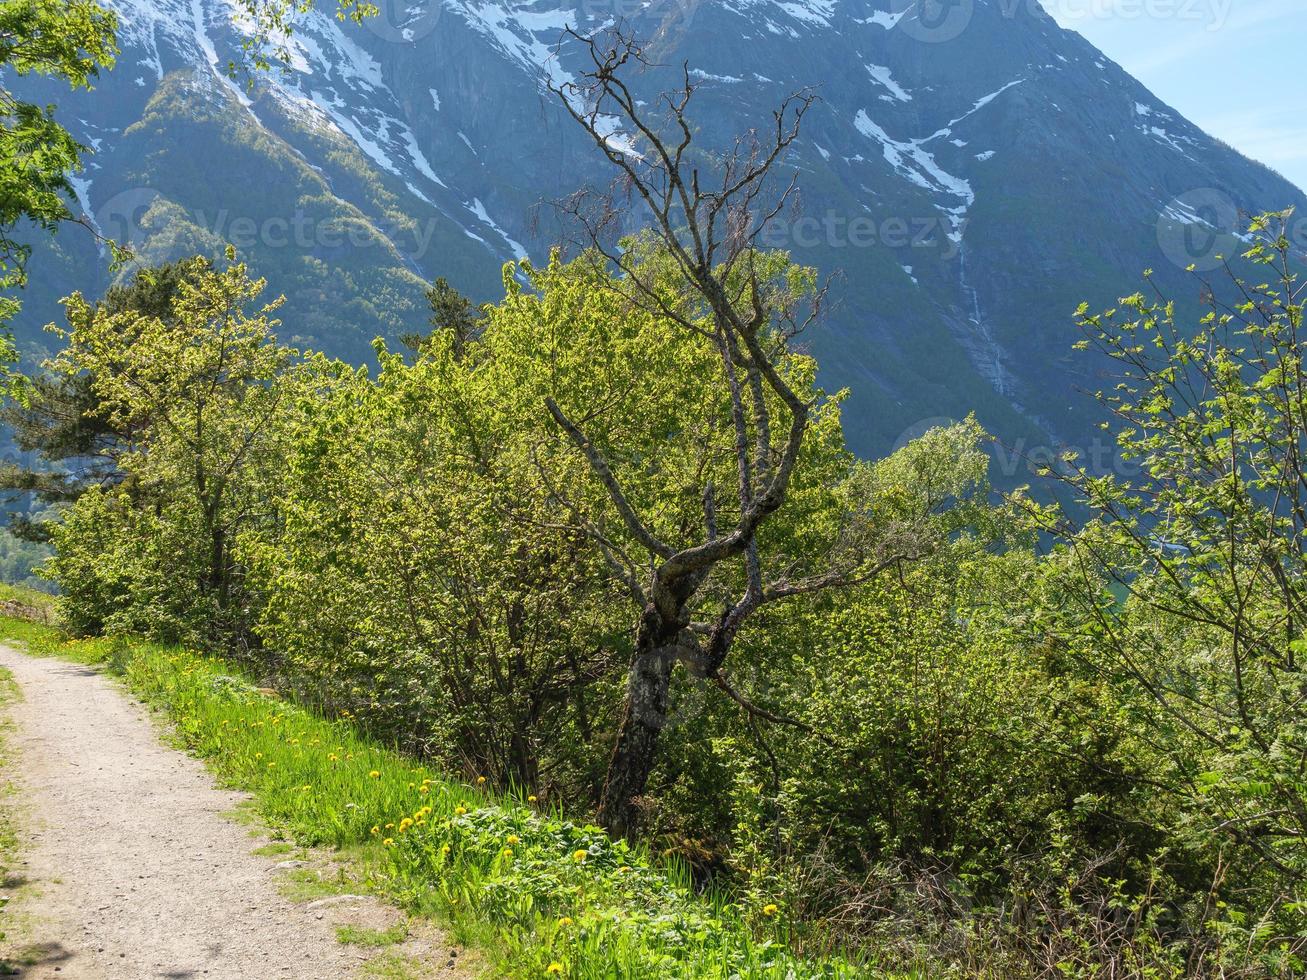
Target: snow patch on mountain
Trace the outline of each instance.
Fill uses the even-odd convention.
[[[897,12],[885,11],[874,11],[866,18],[858,20],[857,23],[875,25],[887,30],[892,30],[905,15],[910,11],[911,7],[906,7],[901,11]]]
[[[950,120],[946,125],[921,142],[928,142],[941,138],[952,136],[953,128],[990,104],[1001,95],[1012,88],[1024,82],[1026,78],[1018,78],[1004,85],[998,89],[976,100],[971,107],[959,116]]]
[[[774,0],[774,5],[793,18],[817,26],[830,27],[833,13],[836,5],[834,0]]]
[[[1160,217],[1182,224],[1191,225],[1209,225],[1208,221],[1193,208],[1182,200],[1174,200],[1160,211]]]
[[[69,175],[68,182],[72,189],[77,203],[82,215],[95,233],[103,238],[103,233],[92,210],[90,194],[91,180],[85,176]]]
[[[528,250],[520,243],[516,241],[496,222],[490,216],[485,207],[479,199],[474,198],[472,204],[467,207],[484,224],[489,227],[507,243],[512,252],[511,258],[518,259],[529,255]]]
[[[189,48],[194,39],[194,33],[190,29],[193,19],[188,5],[184,7],[181,0],[114,0],[111,5],[118,17],[118,42],[125,51],[129,46],[138,57],[137,63],[149,67],[159,80],[164,77],[164,70],[161,49]]]
[[[388,173],[400,175],[400,171],[377,138],[383,141],[389,139],[386,131],[367,133],[345,109],[345,104],[335,96],[328,96],[321,92],[313,91],[308,95],[316,107],[329,116],[336,127],[343,132],[375,163]]]
[[[277,85],[269,90],[269,95],[283,106],[287,113],[311,130],[326,131],[345,139],[351,139],[337,124],[331,115],[299,90]]]
[[[434,183],[441,187],[447,186],[435,173],[430,164],[418,145],[416,136],[408,126],[401,123],[401,137],[408,148],[409,156],[413,163],[421,174]]]
[[[314,9],[297,23],[295,33],[286,41],[293,57],[291,67],[297,74],[321,76],[325,83],[338,82],[361,88],[367,92],[386,90],[380,63],[346,32],[342,24],[319,9]]]
[[[555,50],[560,34],[570,26],[577,26],[577,16],[570,11],[557,9],[531,10],[524,6],[507,9],[497,3],[467,3],[458,3],[453,8],[475,29],[489,39],[500,52],[522,68],[534,78],[547,80],[550,85],[558,87],[572,80],[571,76],[561,68]]]
[[[866,69],[873,80],[888,90],[891,96],[896,100],[904,102],[912,101],[912,95],[902,88],[894,79],[891,70],[887,67],[874,64],[866,64]]]
[[[854,118],[854,126],[859,132],[880,144],[884,158],[899,175],[925,190],[959,199],[961,203],[950,206],[937,205],[947,217],[952,227],[948,237],[956,243],[960,242],[966,214],[975,201],[975,195],[968,180],[949,173],[938,164],[933,154],[923,148],[924,141],[895,139],[869,117],[865,110],[860,109]]]
[[[734,76],[712,74],[698,69],[692,69],[689,73],[690,77],[697,81],[713,81],[728,84],[735,84],[742,83],[744,79]]]

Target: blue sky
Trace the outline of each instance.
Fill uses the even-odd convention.
[[[1307,190],[1307,0],[1040,0],[1060,23],[1081,33],[1173,107],[1202,128],[1276,170]]]

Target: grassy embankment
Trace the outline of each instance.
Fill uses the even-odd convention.
[[[229,783],[251,793],[260,815],[300,843],[341,848],[378,890],[414,914],[436,918],[456,939],[480,950],[496,975],[595,978],[630,977],[699,977],[786,978],[882,975],[873,968],[825,958],[795,959],[785,911],[769,904],[752,909],[695,894],[684,874],[592,826],[572,821],[526,792],[517,798],[445,778],[362,736],[349,718],[329,719],[265,694],[230,664],[181,650],[118,640],[67,640],[48,625],[0,617],[0,639],[23,644],[31,653],[106,664],[141,698],[167,713],[180,739]]]

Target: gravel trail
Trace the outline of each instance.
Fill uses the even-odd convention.
[[[11,670],[23,697],[10,707],[6,776],[18,789],[10,798],[19,826],[18,856],[4,890],[15,897],[2,917],[19,975],[36,980],[71,977],[92,980],[143,980],[147,978],[226,978],[233,980],[331,980],[356,976],[371,956],[404,961],[402,976],[459,975],[439,934],[426,934],[381,952],[340,944],[335,928],[346,923],[378,929],[402,920],[398,912],[367,896],[347,896],[297,904],[282,895],[277,883],[298,863],[251,854],[260,843],[247,828],[223,816],[246,797],[217,787],[202,762],[163,744],[148,711],[95,669],[54,659],[31,657],[0,646],[0,665]]]

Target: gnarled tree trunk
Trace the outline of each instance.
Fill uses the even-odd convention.
[[[615,834],[626,836],[636,827],[638,797],[642,795],[655,762],[661,733],[666,723],[671,673],[676,653],[676,639],[681,630],[679,626],[668,628],[655,610],[649,609],[643,617],[637,635],[636,649],[628,672],[627,699],[617,738],[607,771],[598,817],[599,821]]]

